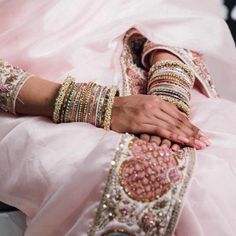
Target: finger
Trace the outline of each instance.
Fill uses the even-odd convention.
[[[150,141],[150,142],[154,142],[159,146],[161,143],[161,138],[158,136],[151,136]]]
[[[166,113],[172,117],[181,121],[185,120],[189,120],[188,119],[184,113],[178,110],[176,106],[168,102],[161,100],[161,102],[159,98],[158,97],[159,105],[160,109],[164,112]]]
[[[207,147],[207,144],[204,142],[200,140],[196,139],[195,139],[192,141],[189,142],[193,142],[195,147],[198,149],[203,149]]]
[[[170,116],[163,112],[158,112],[160,113],[154,114],[155,117],[172,125],[177,127],[177,128],[181,130],[188,136],[192,137],[196,137],[196,133],[197,134],[199,129],[193,128],[195,127],[189,127],[191,126]]]
[[[162,126],[150,124],[144,124],[142,125],[137,127],[136,130],[137,133],[147,133],[151,135],[156,136],[170,140],[172,142],[185,145],[194,146],[190,141],[189,139],[180,135],[179,134],[169,130],[165,127],[163,128]]]
[[[207,145],[205,146],[210,146],[211,144],[209,138],[205,136],[202,136],[201,133],[199,134],[200,136],[199,140],[205,143]]]
[[[199,128],[194,125],[192,125],[192,129],[193,133],[191,138],[191,136],[189,136],[190,140],[192,137],[194,138],[194,143],[195,141],[196,145],[200,146],[202,148],[206,148],[204,147],[210,146],[211,143],[210,143],[209,139]],[[186,132],[192,133],[191,132],[191,131],[185,127],[181,127],[179,122],[178,124],[177,122],[177,125],[180,129],[185,131]]]
[[[145,140],[143,141],[149,142],[150,140],[150,135],[146,134],[141,134],[140,137],[140,139]]]
[[[179,151],[181,147],[181,146],[177,144],[173,144],[171,147],[172,150],[175,151]]]
[[[191,127],[189,127],[189,126],[184,120],[182,124],[180,123],[182,122],[177,122],[176,124],[177,128],[181,130],[183,132],[190,138],[192,138],[200,140],[201,136],[199,134],[199,130],[200,132],[199,128],[198,128],[195,126],[191,124]]]
[[[192,143],[193,146],[196,139],[197,141],[197,145],[201,145],[202,149],[203,148],[206,146],[204,145],[209,146],[210,144],[209,140],[204,136],[201,136],[201,131],[197,127],[190,123],[191,122],[187,119],[185,119],[182,121],[179,120],[169,116],[167,113],[161,112],[160,111],[156,114],[154,114],[155,117],[170,124],[179,130],[179,135],[189,138],[191,140],[193,140]]]
[[[161,115],[163,120],[163,115],[158,108],[159,105],[159,107],[164,114],[165,115],[165,119],[168,119],[169,122],[172,122],[178,120],[178,122],[179,122],[193,131],[196,136],[199,132],[199,128],[192,124],[185,114],[182,112],[178,110],[176,106],[168,102],[164,101],[159,101],[161,100],[157,97],[158,104],[156,112],[156,115]]]
[[[202,149],[203,149],[207,146],[206,145],[197,140],[193,139],[191,139],[191,140],[183,136],[178,134],[178,132],[173,132],[173,129],[172,131],[167,129],[163,129],[163,127],[154,126],[150,125],[148,128],[152,127],[152,129],[150,129],[150,132],[156,132],[157,134],[158,135],[164,139],[166,139],[179,145],[184,145],[188,146],[193,147],[199,150]],[[164,143],[166,142],[169,147],[169,142],[168,144],[166,140]]]
[[[197,142],[201,143],[201,145],[205,146],[203,147],[207,146],[210,146],[211,144],[209,139],[201,130],[197,128],[195,131],[195,135],[194,136],[195,140],[197,140]]]
[[[139,134],[137,133],[146,134],[160,136],[161,138],[165,138],[170,140],[171,141],[181,144],[189,145],[190,146],[195,147],[195,141],[194,137],[188,138],[186,134],[181,130],[174,126],[169,124],[166,122],[153,117],[148,116],[144,114],[143,117],[139,117],[140,120],[142,120],[142,123],[137,123],[134,127],[134,124],[130,132],[134,133]]]
[[[167,139],[163,139],[161,143],[161,146],[165,148],[170,148],[171,146],[171,141]]]
[[[190,139],[187,134],[178,128],[178,127],[171,125],[164,121],[156,119],[154,119],[152,123],[149,123],[150,121],[150,119],[148,123],[143,123],[147,125],[153,126],[154,131],[150,131],[153,132],[154,132],[155,135],[160,136],[163,138],[169,139],[169,136],[165,136],[167,132],[168,134],[169,135],[174,135],[174,137],[178,137],[178,143],[184,143],[189,145],[194,146],[194,142],[195,140],[193,136]],[[159,130],[157,131],[162,133],[155,133],[155,130]],[[144,133],[150,133],[148,132],[144,131],[146,132]],[[141,125],[140,128],[142,127]],[[169,140],[172,141],[174,140]],[[150,134],[152,134],[151,132]]]

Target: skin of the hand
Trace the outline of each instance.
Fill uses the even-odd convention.
[[[194,147],[196,146],[195,141],[200,140],[202,136],[199,129],[191,123],[187,117],[174,106],[174,105],[164,101],[155,96],[147,95],[130,95],[132,96],[120,97],[116,97],[114,103],[112,111],[112,116],[111,129],[117,132],[127,132],[135,134],[147,134],[153,136],[161,137],[179,145],[186,145]]]
[[[149,140],[157,142],[161,145],[166,145],[175,149],[178,149],[182,145],[186,145],[195,147],[199,149],[203,147],[199,143],[208,142],[207,137],[200,132],[198,128],[191,123],[186,116],[182,113],[173,105],[161,100],[155,96],[145,95],[132,95],[134,96],[120,97],[116,97],[112,111],[112,123],[111,128],[118,132],[128,132],[141,135],[141,138],[143,138],[142,134],[150,135]],[[16,103],[16,110],[18,114],[47,116],[51,118],[52,116],[56,96],[61,85],[60,84],[45,80],[38,77],[33,77],[27,81],[19,93],[19,98]]]
[[[155,142],[159,145],[165,147],[170,148],[175,151],[178,151],[181,147],[181,145],[170,140],[162,137],[161,136],[146,134],[141,134],[140,137],[141,139],[146,141],[149,142]],[[173,60],[180,61],[180,59],[173,54],[169,52],[161,50],[161,51],[154,50],[149,58],[150,59],[149,64],[152,65],[161,60]],[[208,137],[202,133],[202,137],[200,137],[200,140],[196,140],[192,142],[194,142],[194,147],[197,149],[202,149],[210,145],[210,143]]]

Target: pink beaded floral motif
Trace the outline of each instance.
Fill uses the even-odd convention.
[[[121,235],[150,236],[154,235],[163,236],[172,236],[181,209],[182,201],[192,173],[195,161],[195,156],[192,149],[186,148],[177,153],[174,153],[168,149],[161,148],[156,144],[143,141],[129,134],[124,134],[116,149],[116,153],[114,158],[111,162],[111,166],[102,198],[97,211],[96,216],[89,229],[88,236],[117,235],[118,231]]]
[[[129,195],[129,197],[135,200],[144,202],[148,201],[152,201],[157,198],[160,197],[169,190],[172,184],[174,184],[182,178],[181,174],[178,169],[178,163],[176,158],[172,154],[169,149],[163,149],[159,147],[154,143],[148,143],[140,139],[136,139],[133,143],[131,147],[131,157],[129,160],[125,160],[121,165],[119,173],[121,186],[122,186],[124,191]]]

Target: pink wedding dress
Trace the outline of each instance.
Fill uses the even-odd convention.
[[[170,1],[154,0],[147,1],[99,0],[94,1],[70,0],[35,1],[29,0],[0,0],[0,58],[48,80],[62,82],[68,73],[76,77],[79,82],[94,81],[99,84],[108,86],[115,85],[119,86],[122,96],[142,91],[145,77],[142,71],[130,61],[129,45],[122,39],[129,38],[130,28],[135,28],[152,42],[184,55],[187,60],[196,54],[195,69],[199,76],[198,81],[202,88],[192,90],[191,113],[191,120],[210,137],[212,145],[204,150],[196,151],[186,148],[185,153],[179,161],[185,168],[175,190],[168,191],[160,201],[146,203],[135,200],[135,193],[126,194],[126,190],[117,182],[118,174],[125,170],[125,163],[131,163],[132,156],[140,155],[141,149],[150,148],[147,144],[134,143],[132,136],[96,128],[89,124],[82,123],[54,124],[48,119],[43,117],[16,117],[0,111],[0,201],[16,207],[27,215],[27,223],[26,236],[44,236],[121,235],[156,235],[148,228],[153,221],[160,235],[193,236],[236,236],[236,121],[236,96],[235,92],[236,78],[236,51],[232,38],[226,25],[220,16],[219,6],[213,1],[174,0]],[[112,197],[113,191],[121,190],[120,199]],[[165,198],[173,211],[169,212],[164,204]],[[203,65],[203,61],[210,72],[211,78]],[[222,98],[217,97],[216,89]],[[200,54],[204,59],[199,62]]]

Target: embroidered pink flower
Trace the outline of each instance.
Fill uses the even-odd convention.
[[[178,182],[182,177],[180,172],[178,169],[178,164],[176,159],[173,154],[167,149],[163,149],[152,143],[149,143],[138,139],[133,142],[131,147],[131,151],[132,155],[130,159],[124,161],[121,165],[119,172],[121,186],[122,186],[124,191],[133,199],[139,201],[145,202],[154,200],[161,196],[169,190],[172,184]]]

